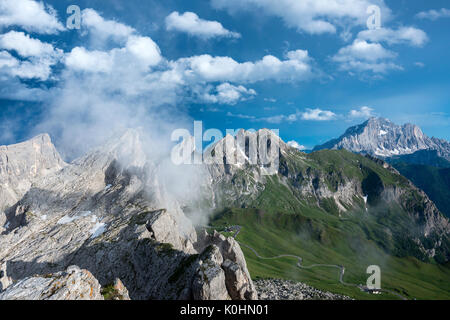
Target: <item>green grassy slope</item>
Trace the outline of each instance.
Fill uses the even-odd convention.
[[[283,254],[301,255],[304,265],[319,264],[333,264],[346,266],[345,282],[364,285],[367,279],[366,268],[370,265],[380,265],[382,274],[382,287],[399,293],[409,298],[424,299],[450,299],[450,266],[436,263],[423,255],[409,236],[420,227],[399,203],[384,203],[378,198],[380,189],[388,187],[402,188],[404,200],[409,206],[420,209],[423,198],[409,186],[408,180],[371,159],[342,150],[336,151],[325,150],[306,155],[292,151],[280,158],[280,175],[267,178],[263,191],[244,205],[239,201],[226,201],[228,208],[218,211],[211,223],[218,228],[230,225],[239,225],[243,227],[236,240],[251,246],[262,256],[271,257]],[[252,277],[291,279],[304,282],[317,288],[361,299],[397,298],[391,294],[372,295],[362,292],[357,288],[343,286],[339,281],[339,269],[333,268],[298,269],[296,259],[288,258],[273,260],[258,259],[252,251],[242,246]],[[369,209],[366,213],[364,201],[356,196],[345,214],[341,214],[334,200],[325,198],[318,200],[301,194],[298,187],[315,175],[320,176],[323,183],[333,192],[345,180],[355,180],[360,182],[365,193],[369,195]]]
[[[367,279],[366,268],[370,265],[380,265],[382,274],[382,288],[397,292],[410,299],[450,299],[450,266],[426,263],[411,257],[398,258],[388,254],[378,246],[374,240],[368,239],[362,227],[364,221],[356,215],[344,221],[322,212],[304,208],[301,213],[295,214],[278,213],[274,214],[255,209],[229,209],[222,212],[215,217],[213,225],[219,228],[231,225],[241,225],[242,229],[237,238],[239,242],[251,246],[263,257],[271,257],[283,254],[289,254],[301,256],[305,266],[313,264],[334,264],[346,266],[344,280],[349,283],[365,284]],[[357,299],[397,299],[390,294],[370,295],[356,288],[343,286],[338,280],[339,272],[336,268],[317,268],[309,270],[301,269],[296,266],[297,261],[293,258],[284,258],[273,260],[261,260],[250,250],[242,246],[252,278],[275,278],[290,279],[303,282],[322,290],[348,295]]]

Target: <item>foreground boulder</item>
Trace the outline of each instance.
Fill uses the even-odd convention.
[[[213,234],[205,233],[201,236],[199,241],[210,245],[202,252],[200,263],[200,267],[194,282],[194,298],[199,299],[210,299],[211,297],[206,296],[204,292],[212,293],[212,299],[218,299],[223,300],[227,299],[240,300],[257,300],[258,296],[254,285],[249,274],[243,253],[238,243],[231,237],[227,238],[214,230]]]
[[[97,279],[87,270],[82,270],[76,266],[71,266],[66,271],[42,276],[29,277],[19,281],[9,286],[4,292],[0,293],[0,300],[103,300],[101,293],[101,287]]]

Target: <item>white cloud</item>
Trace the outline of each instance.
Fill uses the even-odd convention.
[[[336,114],[330,111],[324,110],[322,110],[317,108],[315,109],[306,109],[306,112],[303,112],[301,115],[302,120],[323,121],[327,121],[332,120],[336,118]]]
[[[39,61],[34,61],[34,62],[18,60],[6,51],[0,51],[0,75],[5,74],[8,76],[18,77],[24,79],[37,79],[45,81],[50,77],[51,71],[49,63],[39,63]]]
[[[302,151],[307,149],[307,147],[303,145],[301,145],[297,142],[293,140],[286,143],[289,145],[289,146],[299,150]]]
[[[152,39],[148,37],[135,36],[131,36],[128,40],[126,46],[127,51],[128,51],[143,63],[147,67],[154,66],[161,62],[162,58],[160,49],[156,43]]]
[[[374,116],[374,112],[373,114],[374,109],[366,106],[363,106],[358,109],[360,110],[351,110],[349,113],[349,117],[354,118],[369,118]]]
[[[390,45],[393,44],[398,44],[407,43],[413,46],[421,47],[428,41],[428,37],[426,33],[419,29],[412,27],[402,27],[396,30],[386,28],[382,28],[370,30],[366,30],[362,31],[358,34],[357,38],[363,40],[368,40],[372,42],[385,42]]]
[[[20,60],[14,57],[8,51],[2,51],[0,66],[1,72],[24,79],[34,79],[47,80],[50,76],[52,71],[51,67],[60,61],[63,55],[62,51],[54,48],[51,44],[44,43],[37,39],[34,39],[22,32],[11,31],[7,33],[0,35],[0,49],[4,49],[17,52],[18,55],[28,60]]]
[[[357,25],[365,25],[368,17],[367,8],[371,5],[377,5],[380,7],[384,23],[389,20],[391,15],[391,11],[385,4],[383,0],[301,0],[230,0],[211,0],[214,7],[221,9],[226,9],[233,13],[238,11],[245,10],[253,12],[260,8],[264,13],[281,18],[288,27],[295,28],[299,31],[313,34],[336,33],[337,28],[346,25],[354,26]]]
[[[347,61],[353,59],[368,61],[376,61],[384,59],[390,59],[396,57],[396,54],[384,48],[381,44],[375,43],[369,43],[364,40],[356,40],[350,45],[340,49],[337,56],[335,56],[335,60],[340,62],[343,61]]]
[[[186,12],[180,15],[176,10],[166,17],[165,21],[167,30],[171,31],[173,30],[187,33],[192,36],[197,36],[202,38],[207,39],[215,37],[222,37],[239,38],[242,36],[238,33],[229,31],[222,26],[222,24],[216,21],[212,21],[204,20],[198,17],[198,15],[192,12]]]
[[[149,67],[157,65],[162,59],[161,53],[159,47],[150,37],[132,36],[129,37],[125,47],[121,48],[115,48],[109,51],[99,51],[97,50],[89,51],[82,47],[75,47],[67,56],[65,60],[66,66],[74,70],[90,72],[112,72],[114,67],[124,68],[128,68],[134,65],[139,66],[140,71],[146,71]]]
[[[201,98],[208,103],[216,103],[233,105],[240,101],[244,101],[250,99],[256,95],[256,91],[252,89],[248,89],[241,85],[235,86],[229,83],[222,83],[215,88],[216,92],[212,94],[209,92],[205,93]]]
[[[255,118],[254,121],[261,122],[266,122],[276,124],[285,123],[283,122],[291,123],[296,122],[300,120],[309,121],[328,121],[333,120],[338,116],[331,111],[323,110],[318,108],[312,109],[307,108],[304,112],[298,111],[294,113],[286,115],[282,114],[267,117]]]
[[[107,52],[99,51],[89,51],[82,47],[75,47],[67,56],[65,60],[66,66],[72,69],[80,71],[95,72],[111,72],[113,65],[113,59],[111,55]]]
[[[232,117],[242,119],[251,119],[249,120],[255,119],[255,117],[251,115],[238,114],[230,113],[232,112],[227,112],[227,116],[230,117]]]
[[[450,9],[442,8],[439,10],[432,10],[419,12],[416,16],[418,18],[423,19],[436,20],[440,18],[449,18],[450,16]]]
[[[108,38],[113,38],[120,41],[123,40],[127,40],[129,36],[130,36],[137,31],[135,29],[124,24],[111,20],[106,20],[98,14],[95,10],[89,8],[82,11],[82,27],[88,29],[91,34],[95,37],[99,39],[104,40]]]
[[[340,65],[340,69],[345,71],[356,72],[372,72],[376,74],[383,74],[390,70],[401,70],[402,68],[391,61],[397,56],[397,54],[384,48],[380,43],[370,43],[364,40],[356,39],[353,43],[340,49],[336,55],[331,58]]]
[[[64,30],[63,25],[59,22],[54,9],[50,5],[45,5],[41,2],[37,2],[32,0],[0,0],[0,27],[18,26],[30,32],[34,32],[46,34],[54,34]]]
[[[11,31],[7,33],[0,35],[0,48],[8,50],[13,50],[17,52],[20,56],[25,57],[34,57],[53,56],[57,56],[62,54],[62,50],[55,50],[53,46],[50,44],[42,42],[38,39],[34,39],[22,32]]]
[[[119,36],[113,48],[108,44],[107,49],[79,46],[64,54],[62,51],[20,32],[13,31],[1,37],[0,46],[8,50],[14,50],[26,60],[20,60],[4,50],[1,57],[1,72],[9,76],[47,80],[51,75],[51,65],[61,60],[65,67],[59,75],[65,81],[83,82],[111,94],[121,93],[131,97],[151,95],[152,103],[159,104],[169,103],[174,104],[186,99],[193,101],[223,104],[233,104],[253,98],[257,92],[243,85],[265,80],[284,82],[307,80],[315,76],[312,66],[312,60],[305,50],[288,51],[283,60],[269,54],[258,61],[237,62],[230,57],[215,57],[208,55],[194,56],[171,61],[164,59],[158,46],[151,38],[138,35],[134,29],[118,22],[104,19],[92,9],[85,9],[82,14],[89,20],[85,27],[95,38],[108,39],[116,30]],[[292,121],[293,117],[288,117],[286,121]]]
[[[13,67],[17,65],[18,64],[18,60],[14,58],[11,54],[6,51],[0,51],[0,69],[6,67]]]
[[[426,65],[422,62],[415,62],[414,65],[420,68],[424,68],[425,66]]]
[[[203,55],[187,58],[183,58],[171,63],[172,69],[176,71],[189,81],[203,81],[207,82],[222,81],[242,83],[252,83],[265,80],[288,81],[294,81],[305,80],[313,77],[312,69],[307,51],[299,50],[287,52],[287,60],[282,60],[270,55],[264,57],[260,60],[255,62],[248,62],[240,63],[229,57],[213,57],[209,55]]]

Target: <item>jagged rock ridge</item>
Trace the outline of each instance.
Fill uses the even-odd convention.
[[[426,136],[418,126],[409,123],[401,126],[395,124],[387,119],[379,118],[372,118],[362,124],[350,128],[340,137],[314,148],[314,151],[325,149],[346,149],[353,152],[369,154],[383,158],[408,154],[412,154],[420,150],[436,150],[439,156],[450,160],[450,144],[448,141]]]

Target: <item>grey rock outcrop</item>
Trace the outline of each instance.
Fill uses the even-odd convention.
[[[1,292],[7,289],[12,283],[12,279],[8,276],[7,271],[7,267],[6,263],[2,263],[0,266],[0,292]]]
[[[223,258],[218,247],[213,245],[205,250],[199,263],[199,268],[193,282],[193,297],[197,300],[211,300],[215,299],[222,300],[231,300],[227,290],[226,283],[225,273],[221,266],[223,262]]]
[[[202,265],[208,265],[212,268],[207,269],[215,270],[208,275],[201,267],[197,274],[197,287],[212,286],[208,279],[221,279],[220,286],[215,286],[214,291],[221,292],[222,299],[230,298],[234,300],[257,300],[257,293],[247,268],[246,262],[242,251],[238,243],[231,237],[226,237],[214,231],[214,233],[205,235],[203,242],[213,244],[205,249],[206,258],[202,260]],[[225,297],[225,292],[229,293]],[[225,283],[221,280],[224,279]]]
[[[352,300],[349,297],[328,292],[325,292],[309,286],[303,283],[278,279],[261,279],[255,281],[255,285],[258,291],[259,299],[262,300]]]
[[[86,270],[82,270],[76,266],[71,266],[64,272],[60,272],[43,276],[39,276],[29,277],[21,280],[8,287],[4,292],[0,293],[0,300],[103,300],[100,284],[90,272]]]
[[[129,296],[129,292],[120,279],[116,279],[114,285],[114,289],[117,293],[119,297],[118,299],[121,300],[131,300]]]
[[[426,136],[418,126],[411,124],[406,124],[401,126],[397,125],[386,119],[380,118],[372,118],[360,125],[349,128],[342,136],[337,139],[332,140],[322,145],[314,147],[314,151],[325,149],[346,149],[353,152],[368,154],[384,158],[389,157],[415,153],[420,150],[436,150],[439,156],[450,160],[450,143],[447,141]]]

